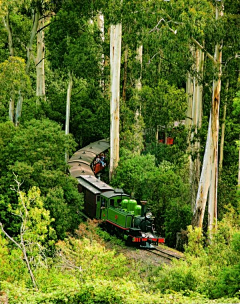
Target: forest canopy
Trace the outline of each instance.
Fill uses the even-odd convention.
[[[240,0],[177,0],[113,0],[107,1],[67,0],[0,0],[0,199],[0,273],[0,302],[11,303],[142,303],[190,302],[209,303],[213,300],[234,303],[238,299],[240,282],[239,271],[240,151],[240,47]],[[116,133],[118,137],[115,157],[111,154],[115,147],[111,146],[107,165],[101,178],[112,186],[123,190],[137,200],[146,200],[155,217],[157,231],[165,237],[166,245],[185,252],[186,259],[169,266],[148,268],[105,248],[102,239],[112,239],[92,224],[85,222],[82,213],[85,198],[78,192],[77,181],[69,173],[67,160],[76,151],[92,142],[105,138],[113,138],[114,120],[118,122]]]

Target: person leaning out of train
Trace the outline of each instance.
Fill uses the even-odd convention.
[[[106,166],[105,160],[105,157],[103,153],[101,153],[100,158],[100,162],[103,168],[104,167]]]

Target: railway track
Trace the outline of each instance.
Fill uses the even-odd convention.
[[[183,259],[185,258],[181,255],[177,253],[166,249],[160,248],[157,248],[153,249],[148,249],[146,250],[153,254],[162,258],[166,259],[170,261],[174,259]]]

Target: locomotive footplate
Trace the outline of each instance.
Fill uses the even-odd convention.
[[[130,237],[132,243],[139,244],[140,248],[153,249],[155,248],[154,245],[158,245],[158,243],[164,243],[164,238],[157,237],[151,233],[142,233],[140,229],[136,228],[130,228],[129,231],[128,241]]]

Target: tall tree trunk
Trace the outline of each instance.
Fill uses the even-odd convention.
[[[194,226],[202,227],[203,218],[206,204],[208,191],[209,191],[208,204],[208,226],[210,234],[210,239],[213,229],[217,227],[217,196],[218,174],[218,147],[219,125],[219,113],[220,101],[221,81],[222,69],[221,71],[222,55],[222,45],[218,44],[215,47],[215,52],[213,58],[208,52],[207,55],[214,63],[218,71],[217,79],[213,78],[212,104],[209,122],[208,134],[204,157],[202,170],[199,184],[198,191],[194,213],[192,222]],[[216,6],[216,20],[218,20],[219,14],[218,6]],[[193,40],[203,51],[203,48],[197,41],[193,39]],[[220,13],[223,15],[223,12]]]
[[[23,97],[21,93],[21,91],[19,91],[19,94],[16,108],[15,115],[15,126],[18,126],[19,124],[19,120],[21,116],[22,111]]]
[[[221,135],[220,152],[219,164],[219,168],[220,172],[222,170],[224,154],[224,144],[225,134],[226,116],[227,103],[228,97],[229,83],[229,79],[227,79],[226,88],[226,95],[225,102],[223,110],[223,120],[221,130]]]
[[[32,27],[29,42],[27,48],[27,57],[26,68],[26,72],[29,73],[30,67],[30,62],[31,62],[33,42],[36,35],[39,22],[40,16],[39,8],[38,10],[37,8],[33,10],[32,11],[33,24]]]
[[[226,113],[227,105],[225,102],[223,112],[223,120],[221,130],[221,137],[220,150],[219,167],[220,172],[222,169],[223,164],[224,148],[225,131],[226,121]]]
[[[8,35],[8,44],[9,52],[10,56],[14,56],[13,40],[12,35],[12,31],[9,18],[9,13],[7,10],[7,13],[5,17],[3,17],[3,23]],[[15,117],[14,112],[15,104],[13,95],[10,99],[9,104],[9,120],[13,122],[14,124]]]
[[[13,98],[12,98],[10,98],[9,105],[9,120],[14,123],[14,106],[15,108],[14,103],[15,105],[14,100]]]
[[[67,92],[66,109],[66,115],[65,130],[65,134],[68,135],[69,133],[70,116],[70,107],[71,97],[73,82],[73,80],[71,72],[69,72],[69,79]],[[65,156],[66,164],[69,158],[68,151],[66,151]]]
[[[111,25],[110,34],[110,56],[111,90],[110,113],[110,166],[109,175],[110,181],[118,164],[119,158],[119,113],[120,91],[120,75],[121,53],[122,27],[122,23],[115,25]]]
[[[123,83],[122,98],[125,103],[126,100],[126,96],[127,80],[127,75],[128,59],[128,45],[126,45],[124,53],[124,68]]]
[[[219,70],[219,77],[217,81],[213,80],[213,92],[212,109],[211,114],[212,116],[211,131],[213,146],[213,156],[211,166],[212,171],[210,185],[209,201],[208,214],[208,225],[210,233],[213,229],[213,228],[217,226],[217,196],[218,174],[218,147],[219,125],[219,116],[220,98],[221,84],[221,80],[220,76],[221,72]],[[219,69],[221,69],[221,54],[220,47],[218,44],[216,47],[216,52],[220,65]]]
[[[203,221],[206,205],[207,200],[210,181],[211,170],[209,170],[212,157],[211,150],[212,143],[211,130],[211,114],[210,114],[208,130],[206,145],[203,161],[202,169],[199,183],[196,201],[193,212],[192,225],[195,227],[202,227]]]
[[[187,113],[186,126],[190,132],[189,139],[189,148],[190,152],[189,161],[189,169],[190,167],[189,178],[191,187],[192,203],[192,209],[193,211],[196,200],[197,184],[198,186],[200,175],[200,156],[199,152],[200,148],[200,143],[196,136],[200,127],[201,129],[202,121],[202,92],[203,88],[201,82],[203,75],[204,58],[204,54],[201,49],[197,47],[195,48],[191,47],[191,52],[194,58],[195,58],[195,62],[192,68],[195,72],[196,76],[192,77],[189,72],[187,82],[188,106]],[[194,160],[191,158],[194,154]]]
[[[100,33],[100,37],[102,42],[104,42],[105,38],[104,29],[104,16],[100,11],[97,16],[97,22]],[[104,67],[105,61],[104,52],[102,52],[100,65],[101,71],[100,87],[104,90],[104,79],[103,81]]]
[[[43,31],[44,23],[44,17],[43,17],[39,19],[37,33],[37,49],[36,68],[36,96],[40,98],[45,98],[45,70],[44,61],[45,53],[44,34],[44,29]]]
[[[3,16],[3,22],[8,35],[8,45],[10,56],[14,56],[14,50],[13,45],[12,32],[10,24],[9,16],[9,12],[7,12],[5,19]]]
[[[136,60],[139,62],[140,66],[140,72],[138,76],[138,77],[135,82],[135,86],[137,90],[141,90],[142,86],[142,65],[143,49],[143,45],[141,45],[137,48],[136,53],[137,53],[136,56]]]

